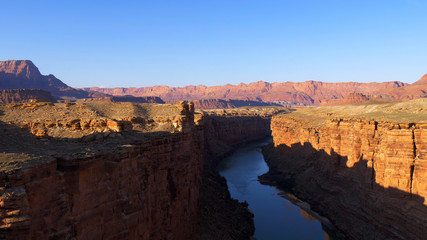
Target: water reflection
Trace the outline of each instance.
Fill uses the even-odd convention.
[[[254,237],[258,240],[293,239],[330,239],[329,234],[325,231],[320,223],[308,212],[293,204],[295,197],[289,194],[282,192],[274,187],[260,184],[257,179],[261,175],[268,171],[268,167],[260,150],[260,146],[268,144],[268,140],[244,146],[229,157],[223,160],[219,167],[220,174],[225,177],[232,197],[241,201],[247,201],[250,209],[255,215],[254,220],[256,229]]]
[[[306,219],[310,221],[317,221],[314,217],[304,210],[302,209],[300,209],[300,212],[301,216],[302,216]]]

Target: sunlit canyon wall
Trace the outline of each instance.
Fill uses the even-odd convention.
[[[291,190],[299,197],[311,204],[312,208],[328,218],[350,239],[425,239],[425,231],[427,224],[427,124],[381,122],[352,119],[332,119],[322,126],[312,126],[308,122],[288,116],[274,116],[271,125],[274,146],[264,151],[271,170],[263,179],[280,185]]]

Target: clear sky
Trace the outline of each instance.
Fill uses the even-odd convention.
[[[271,0],[188,0],[119,1],[105,0],[43,1],[1,1],[0,55],[2,60],[15,59],[31,59],[43,74],[53,74],[72,87],[102,86],[106,87],[131,86],[138,87],[158,85],[180,86],[201,84],[210,86],[214,85],[246,83],[262,80],[272,82],[316,80],[330,82],[349,81],[370,82],[393,81],[414,82],[427,72],[427,1],[421,0],[310,0],[275,1]]]

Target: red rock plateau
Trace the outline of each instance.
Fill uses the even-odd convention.
[[[211,163],[231,150],[233,145],[268,135],[270,116],[285,109],[258,108],[201,112],[194,113],[194,105],[183,102],[176,105],[102,102],[50,103],[37,102],[0,105],[0,239],[7,239],[212,239],[249,239],[254,230],[251,214],[245,206],[230,198],[225,182],[211,168]]]
[[[299,109],[292,113],[273,117],[271,124],[274,146],[265,150],[270,167],[270,172],[262,177],[263,181],[278,184],[294,192],[297,196],[311,204],[311,208],[327,217],[350,239],[425,239],[425,230],[427,226],[427,99],[419,99],[411,101],[394,104],[366,105],[330,107],[320,107],[308,109]]]
[[[52,96],[50,92],[42,90],[36,89],[13,89],[11,90],[0,90],[0,103],[23,103],[32,101],[37,100],[49,102],[56,102],[56,98]]]
[[[137,88],[86,88],[87,91],[94,91],[117,96],[126,95],[139,96],[158,96],[166,101],[211,99],[225,99],[248,100],[268,102],[278,101],[282,104],[286,105],[293,104],[315,105],[331,99],[343,99],[351,93],[373,94],[383,89],[389,89],[398,88],[408,85],[401,82],[367,83],[348,82],[338,83],[329,83],[316,81],[273,83],[260,81],[248,84],[230,85],[208,87],[201,85],[197,86],[177,87],[160,86]]]

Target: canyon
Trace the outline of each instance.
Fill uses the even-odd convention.
[[[426,98],[412,101],[393,104],[366,105],[334,107],[321,107],[310,109],[301,109],[289,114],[273,117],[271,123],[272,133],[274,144],[264,150],[271,171],[260,178],[263,183],[276,184],[294,193],[300,198],[309,203],[315,211],[330,219],[335,226],[349,239],[426,239],[424,230],[427,225],[427,174],[426,170],[427,138],[427,123]]]
[[[174,105],[166,104],[96,102],[60,103],[35,102],[0,105],[1,150],[0,157],[1,186],[0,207],[0,238],[5,239],[100,239],[219,239],[248,239],[253,233],[252,215],[243,204],[231,199],[224,180],[212,169],[213,163],[231,151],[234,145],[269,135],[269,120],[272,114],[285,110],[279,109],[255,109],[227,110],[208,112],[195,112],[194,105],[183,102]]]
[[[0,62],[0,116],[0,239],[177,239],[212,240],[250,239],[254,232],[253,214],[248,210],[248,204],[231,198],[225,179],[218,174],[216,168],[220,161],[240,145],[271,135],[274,143],[264,148],[263,152],[270,169],[268,173],[258,177],[261,183],[277,186],[296,195],[310,210],[328,218],[336,228],[338,235],[345,239],[424,239],[424,230],[427,225],[427,144],[427,74],[413,84],[397,82],[373,83],[326,83],[318,81],[274,83],[260,82],[245,84],[208,87],[200,85],[177,88],[162,86],[143,88],[101,88],[73,89],[52,75],[42,75],[30,60]],[[326,105],[318,107],[299,107],[304,105]],[[298,106],[292,109],[277,105]]]

